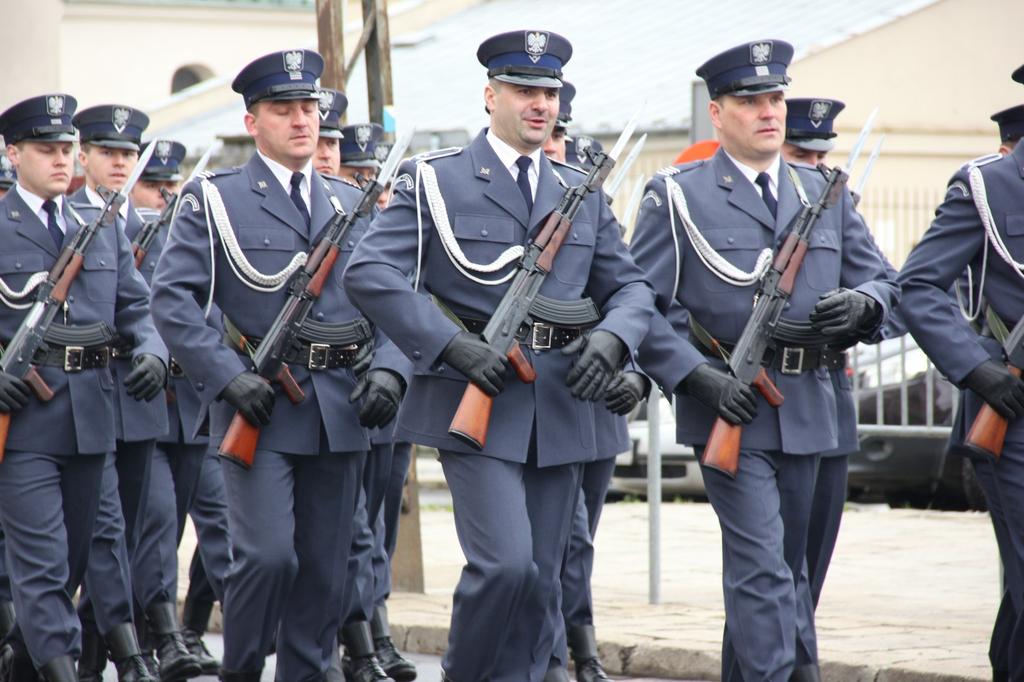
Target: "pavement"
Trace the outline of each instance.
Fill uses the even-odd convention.
[[[836,551],[817,615],[819,651],[825,681],[850,682],[945,682],[992,679],[987,660],[989,634],[999,601],[999,561],[992,530],[987,514],[894,509],[881,505],[848,505]],[[596,540],[596,562],[593,580],[596,628],[602,657],[610,673],[633,678],[712,680],[719,678],[720,642],[723,624],[720,533],[714,512],[706,503],[662,503],[661,604],[648,604],[648,508],[646,503],[622,502],[606,505]],[[426,594],[395,593],[388,602],[395,642],[402,650],[437,656],[444,651],[451,610],[451,599],[463,562],[454,529],[450,504],[435,461],[420,457],[417,464],[423,485],[421,518]],[[185,574],[194,537],[189,531],[181,549],[182,569]],[[184,575],[179,585],[183,595],[187,580]]]

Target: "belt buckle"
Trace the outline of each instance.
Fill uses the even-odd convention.
[[[80,372],[83,368],[85,348],[81,346],[66,346],[64,352],[64,372]]]
[[[326,370],[328,363],[328,356],[330,348],[330,344],[316,343],[311,343],[308,364],[308,370]]]
[[[801,373],[803,369],[803,365],[805,349],[801,347],[796,348],[784,347],[782,350],[782,360],[780,368],[780,373],[788,375],[797,375]]]
[[[544,323],[536,322],[532,325],[531,344],[531,348],[535,350],[547,350],[552,347],[553,327]]]

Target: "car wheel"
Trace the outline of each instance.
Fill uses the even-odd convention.
[[[968,458],[964,456],[962,464],[963,468],[962,478],[964,493],[968,504],[968,508],[975,511],[987,511],[987,501],[983,490],[973,467]]]

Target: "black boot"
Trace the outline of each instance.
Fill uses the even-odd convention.
[[[341,639],[351,660],[351,682],[395,682],[382,669],[376,656],[370,624],[364,621],[347,624],[341,630]]]
[[[0,682],[20,682],[37,679],[37,674],[33,663],[23,643],[19,640],[6,642],[0,649]],[[70,679],[74,681],[76,679],[73,675]]]
[[[250,671],[230,671],[221,669],[218,678],[221,682],[259,682],[262,675],[262,670]]]
[[[576,668],[576,678],[578,682],[602,682],[611,681],[604,670],[599,657],[593,625],[587,625],[571,626],[567,625],[566,630],[568,647]]]
[[[199,660],[190,653],[183,640],[177,621],[175,605],[170,602],[161,602],[149,606],[146,610],[150,631],[155,641],[157,656],[160,666],[160,682],[184,680],[199,676],[202,672]]]
[[[157,678],[153,676],[146,665],[141,653],[134,626],[130,623],[125,623],[115,627],[106,636],[106,642],[110,652],[110,657],[114,662],[117,669],[119,682],[157,682]]]
[[[789,682],[821,682],[819,666],[815,663],[801,665],[796,667],[789,678]]]
[[[14,628],[16,616],[13,602],[9,601],[0,601],[0,639],[6,638]]]
[[[186,599],[184,606],[182,622],[182,637],[190,653],[198,659],[203,675],[216,675],[220,668],[220,661],[211,654],[201,638],[207,629],[213,607],[213,602],[201,602],[194,600]]]
[[[381,667],[387,675],[397,682],[411,682],[417,678],[417,671],[414,663],[405,658],[399,653],[392,640],[390,630],[386,605],[381,605],[376,608],[370,625],[377,658]]]
[[[81,637],[81,654],[78,664],[77,679],[81,682],[101,682],[103,672],[107,663],[107,647],[103,639],[96,631],[89,629],[83,629]]]
[[[77,676],[74,660],[70,655],[63,655],[55,658],[46,663],[40,670],[42,677],[48,682],[76,682]],[[35,679],[35,674],[29,679]]]

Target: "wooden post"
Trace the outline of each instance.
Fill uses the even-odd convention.
[[[343,12],[342,3],[346,0],[316,0],[318,44],[318,49],[325,62],[324,70],[320,80],[323,86],[339,90],[344,90],[345,79],[345,62],[344,39]]]
[[[425,592],[425,586],[418,491],[417,458],[418,446],[412,445],[410,466],[403,494],[403,501],[399,524],[399,529],[395,554],[391,567],[393,588],[397,591],[421,593]]]
[[[362,0],[364,28],[373,25],[366,44],[365,62],[366,68],[369,116],[371,121],[383,124],[383,111],[385,106],[393,104],[390,51],[390,43],[387,10],[387,0]]]

